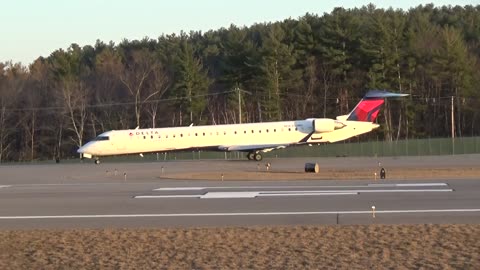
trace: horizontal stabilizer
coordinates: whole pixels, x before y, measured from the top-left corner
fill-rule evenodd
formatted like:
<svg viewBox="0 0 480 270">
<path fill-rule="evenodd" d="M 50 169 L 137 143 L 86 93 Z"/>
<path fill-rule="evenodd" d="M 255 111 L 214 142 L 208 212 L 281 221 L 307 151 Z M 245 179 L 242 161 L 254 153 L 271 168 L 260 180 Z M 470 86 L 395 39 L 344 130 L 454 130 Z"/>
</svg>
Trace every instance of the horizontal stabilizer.
<svg viewBox="0 0 480 270">
<path fill-rule="evenodd" d="M 401 97 L 408 96 L 408 94 L 396 93 L 389 92 L 384 90 L 371 90 L 363 97 L 366 98 L 388 98 Z"/>
</svg>

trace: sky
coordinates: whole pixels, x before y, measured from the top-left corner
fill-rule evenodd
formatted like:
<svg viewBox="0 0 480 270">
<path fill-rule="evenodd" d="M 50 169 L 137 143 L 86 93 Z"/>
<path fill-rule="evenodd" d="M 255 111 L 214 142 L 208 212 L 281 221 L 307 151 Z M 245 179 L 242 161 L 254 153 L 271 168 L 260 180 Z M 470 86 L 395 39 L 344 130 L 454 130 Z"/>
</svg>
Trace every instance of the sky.
<svg viewBox="0 0 480 270">
<path fill-rule="evenodd" d="M 178 33 L 182 30 L 186 32 L 215 30 L 224 27 L 228 28 L 232 24 L 239 26 L 249 26 L 256 23 L 280 21 L 289 18 L 295 19 L 309 13 L 321 15 L 332 11 L 334 7 L 355 8 L 372 3 L 379 8 L 390 8 L 408 10 L 409 8 L 432 3 L 436 6 L 449 5 L 480 5 L 480 0 L 456 0 L 418 1 L 408 0 L 360 1 L 346 0 L 340 1 L 322 0 L 177 0 L 29 0 L 0 0 L 0 62 L 13 61 L 28 65 L 40 56 L 46 57 L 59 48 L 67 49 L 74 42 L 81 46 L 94 45 L 97 39 L 107 43 L 111 41 L 118 43 L 125 38 L 131 40 L 147 37 L 155 39 L 164 34 Z"/>
</svg>

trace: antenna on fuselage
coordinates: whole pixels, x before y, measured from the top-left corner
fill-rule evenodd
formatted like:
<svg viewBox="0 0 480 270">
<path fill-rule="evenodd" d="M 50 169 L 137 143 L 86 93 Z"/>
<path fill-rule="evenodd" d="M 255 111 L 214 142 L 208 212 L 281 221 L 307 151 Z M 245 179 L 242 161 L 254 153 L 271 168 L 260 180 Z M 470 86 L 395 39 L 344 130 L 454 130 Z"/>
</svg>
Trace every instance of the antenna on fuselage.
<svg viewBox="0 0 480 270">
<path fill-rule="evenodd" d="M 134 129 L 137 130 L 139 129 L 139 126 L 138 126 Z"/>
<path fill-rule="evenodd" d="M 192 123 L 188 126 L 191 127 L 195 124 Z"/>
</svg>

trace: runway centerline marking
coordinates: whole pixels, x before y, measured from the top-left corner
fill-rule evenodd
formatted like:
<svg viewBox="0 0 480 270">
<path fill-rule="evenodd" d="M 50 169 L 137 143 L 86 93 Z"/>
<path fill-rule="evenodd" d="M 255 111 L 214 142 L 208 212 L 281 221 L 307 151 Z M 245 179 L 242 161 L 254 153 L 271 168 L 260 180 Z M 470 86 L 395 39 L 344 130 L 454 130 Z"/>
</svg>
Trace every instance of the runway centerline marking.
<svg viewBox="0 0 480 270">
<path fill-rule="evenodd" d="M 356 192 L 316 192 L 280 192 L 275 192 L 268 193 L 264 192 L 208 192 L 204 194 L 186 195 L 141 195 L 133 197 L 139 199 L 157 199 L 180 198 L 188 198 L 211 199 L 252 199 L 258 197 L 272 197 L 295 196 L 324 196 L 347 195 L 357 195 Z"/>
<path fill-rule="evenodd" d="M 328 195 L 332 196 L 337 195 L 355 195 L 363 193 L 398 193 L 421 192 L 452 192 L 452 189 L 398 189 L 372 190 L 374 189 L 367 190 L 360 189 L 356 190 L 314 190 L 282 191 L 251 191 L 229 192 L 208 192 L 204 194 L 180 195 L 145 195 L 133 196 L 137 199 L 147 199 L 188 198 L 213 199 L 236 199 L 241 198 L 250 199 L 260 197 L 271 197 L 294 196 L 321 196 Z"/>
<path fill-rule="evenodd" d="M 322 186 L 308 185 L 293 186 L 293 185 L 267 186 L 214 186 L 192 187 L 166 187 L 154 189 L 153 191 L 194 191 L 208 189 L 252 189 L 275 188 L 358 188 L 381 187 L 428 187 L 449 186 L 445 183 L 399 183 L 401 184 L 386 183 L 384 184 L 380 183 L 378 184 L 354 185 L 345 186 L 337 185 Z"/>
<path fill-rule="evenodd" d="M 332 190 L 310 191 L 260 191 L 260 193 L 267 193 L 265 194 L 272 193 L 286 193 L 307 192 L 329 193 L 349 192 L 358 193 L 394 193 L 415 192 L 451 192 L 454 190 L 452 189 L 388 189 L 380 190 L 382 189 L 374 190 L 372 189 L 368 190 L 364 190 L 358 189 L 356 190 Z"/>
<path fill-rule="evenodd" d="M 393 184 L 387 183 L 383 184 L 382 183 L 378 184 L 368 184 L 368 187 L 430 187 L 449 186 L 445 183 L 401 183 Z"/>
<path fill-rule="evenodd" d="M 154 191 L 194 191 L 206 189 L 202 187 L 173 187 L 171 188 L 162 188 L 154 189 Z"/>
<path fill-rule="evenodd" d="M 148 182 L 142 183 L 144 182 L 130 183 L 126 183 L 122 180 L 121 182 L 107 182 L 87 183 L 55 183 L 45 184 L 16 184 L 8 186 L 10 187 L 15 187 L 15 188 L 19 187 L 23 188 L 27 187 L 40 187 L 59 186 L 100 186 L 105 185 L 103 186 L 114 185 L 124 185 L 122 186 L 128 185 L 149 184 Z"/>
<path fill-rule="evenodd" d="M 335 215 L 340 214 L 344 215 L 365 214 L 371 215 L 371 210 L 367 211 L 312 211 L 308 212 L 304 211 L 298 212 L 242 212 L 234 213 L 230 212 L 226 213 L 218 212 L 220 213 L 190 213 L 140 214 L 109 214 L 101 215 L 103 214 L 80 215 L 48 215 L 40 216 L 42 215 L 30 216 L 0 216 L 0 220 L 43 219 L 75 219 L 98 218 L 130 218 L 167 217 L 203 217 L 234 216 L 269 216 L 302 215 Z M 423 210 L 380 210 L 376 211 L 376 214 L 409 214 L 422 213 L 426 214 L 431 213 L 473 213 L 480 212 L 480 209 L 425 209 Z"/>
</svg>

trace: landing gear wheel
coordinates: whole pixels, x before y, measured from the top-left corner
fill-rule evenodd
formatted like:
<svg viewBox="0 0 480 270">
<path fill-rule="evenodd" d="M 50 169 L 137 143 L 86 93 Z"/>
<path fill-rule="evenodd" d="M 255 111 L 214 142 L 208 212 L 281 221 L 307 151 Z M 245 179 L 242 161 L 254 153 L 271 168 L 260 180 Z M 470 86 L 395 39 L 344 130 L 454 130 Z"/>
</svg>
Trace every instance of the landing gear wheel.
<svg viewBox="0 0 480 270">
<path fill-rule="evenodd" d="M 257 161 L 261 161 L 263 158 L 261 154 L 257 153 L 255 153 L 254 156 L 254 160 Z"/>
<path fill-rule="evenodd" d="M 255 154 L 254 152 L 250 152 L 248 153 L 247 154 L 247 159 L 250 160 L 254 160 Z"/>
<path fill-rule="evenodd" d="M 100 160 L 99 159 L 95 159 L 94 162 L 96 165 L 100 164 Z"/>
</svg>

